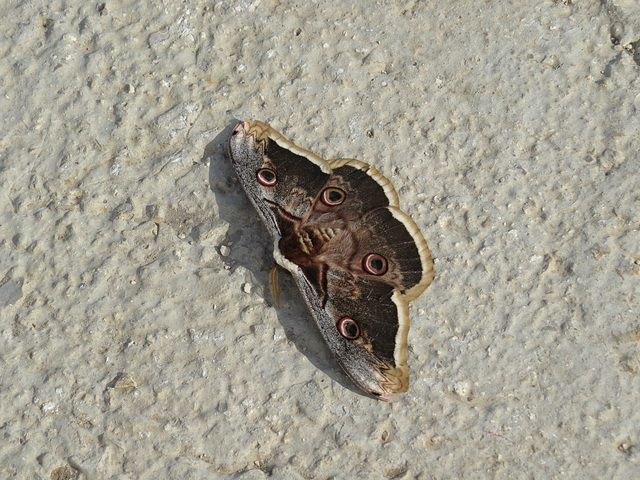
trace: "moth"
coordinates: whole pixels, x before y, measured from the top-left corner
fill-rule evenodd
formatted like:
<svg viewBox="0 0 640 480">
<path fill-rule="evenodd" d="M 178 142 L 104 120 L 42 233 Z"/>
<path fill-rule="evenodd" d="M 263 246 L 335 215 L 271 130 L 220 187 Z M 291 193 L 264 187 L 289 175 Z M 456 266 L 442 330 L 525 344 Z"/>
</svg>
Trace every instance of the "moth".
<svg viewBox="0 0 640 480">
<path fill-rule="evenodd" d="M 276 263 L 291 273 L 324 339 L 344 370 L 357 386 L 373 397 L 387 401 L 393 394 L 407 391 L 409 384 L 409 369 L 407 363 L 407 340 L 409 328 L 408 303 L 418 297 L 432 281 L 433 265 L 429 249 L 415 222 L 399 209 L 398 195 L 391 182 L 374 167 L 355 159 L 326 160 L 293 144 L 264 122 L 244 120 L 235 127 L 229 139 L 229 151 L 234 169 L 244 190 L 273 239 L 273 253 Z"/>
</svg>

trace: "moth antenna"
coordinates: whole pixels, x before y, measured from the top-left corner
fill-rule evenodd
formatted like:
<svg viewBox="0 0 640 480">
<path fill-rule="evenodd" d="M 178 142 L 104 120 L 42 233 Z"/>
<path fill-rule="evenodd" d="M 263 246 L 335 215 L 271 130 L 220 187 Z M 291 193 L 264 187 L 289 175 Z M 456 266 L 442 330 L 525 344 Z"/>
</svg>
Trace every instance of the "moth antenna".
<svg viewBox="0 0 640 480">
<path fill-rule="evenodd" d="M 279 308 L 280 304 L 279 303 L 279 296 L 280 292 L 278 271 L 278 267 L 274 266 L 271 270 L 269 276 L 269 281 L 270 289 L 276 308 Z"/>
</svg>

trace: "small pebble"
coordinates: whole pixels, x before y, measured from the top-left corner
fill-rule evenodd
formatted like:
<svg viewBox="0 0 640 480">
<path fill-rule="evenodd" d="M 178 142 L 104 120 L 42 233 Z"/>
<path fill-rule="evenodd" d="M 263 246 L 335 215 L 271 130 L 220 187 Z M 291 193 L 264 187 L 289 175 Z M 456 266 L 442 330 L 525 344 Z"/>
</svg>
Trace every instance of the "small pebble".
<svg viewBox="0 0 640 480">
<path fill-rule="evenodd" d="M 138 387 L 136 383 L 133 379 L 132 376 L 128 373 L 123 373 L 116 381 L 113 388 L 116 389 L 130 389 Z"/>
</svg>

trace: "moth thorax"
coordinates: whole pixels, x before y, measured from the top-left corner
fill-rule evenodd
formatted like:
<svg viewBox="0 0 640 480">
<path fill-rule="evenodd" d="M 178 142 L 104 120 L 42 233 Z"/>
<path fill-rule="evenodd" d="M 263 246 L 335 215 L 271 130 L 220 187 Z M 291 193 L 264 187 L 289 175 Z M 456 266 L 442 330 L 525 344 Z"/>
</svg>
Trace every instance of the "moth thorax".
<svg viewBox="0 0 640 480">
<path fill-rule="evenodd" d="M 309 228 L 307 229 L 303 229 L 296 232 L 298 241 L 300 248 L 306 255 L 313 256 L 320 252 L 324 246 L 332 240 L 336 235 L 336 231 L 331 228 Z"/>
</svg>

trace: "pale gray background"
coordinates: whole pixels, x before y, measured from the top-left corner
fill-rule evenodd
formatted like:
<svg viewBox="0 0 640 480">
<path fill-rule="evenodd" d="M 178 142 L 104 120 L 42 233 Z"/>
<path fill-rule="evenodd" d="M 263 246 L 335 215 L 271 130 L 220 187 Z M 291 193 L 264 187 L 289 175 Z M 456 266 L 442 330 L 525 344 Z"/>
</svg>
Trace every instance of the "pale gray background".
<svg viewBox="0 0 640 480">
<path fill-rule="evenodd" d="M 96 2 L 7 1 L 0 11 L 0 142 L 0 478 L 206 479 L 632 478 L 640 467 L 639 342 L 640 204 L 640 4 L 636 1 L 547 0 L 452 2 L 400 1 L 361 2 L 272 0 Z M 234 121 L 246 117 L 267 121 L 297 144 L 324 157 L 349 156 L 374 164 L 394 182 L 404 207 L 422 229 L 435 259 L 435 282 L 411 307 L 410 350 L 411 390 L 392 405 L 374 401 L 354 392 L 322 343 L 291 279 L 282 278 L 281 308 L 275 309 L 268 290 L 268 272 L 273 264 L 267 233 L 239 187 L 224 151 Z"/>
</svg>

